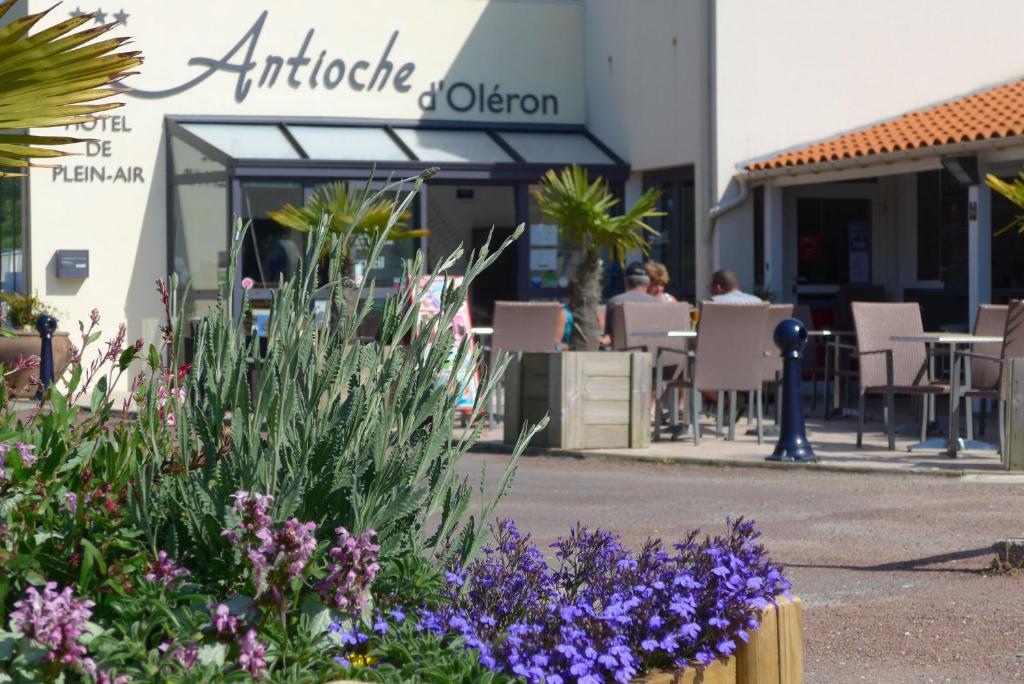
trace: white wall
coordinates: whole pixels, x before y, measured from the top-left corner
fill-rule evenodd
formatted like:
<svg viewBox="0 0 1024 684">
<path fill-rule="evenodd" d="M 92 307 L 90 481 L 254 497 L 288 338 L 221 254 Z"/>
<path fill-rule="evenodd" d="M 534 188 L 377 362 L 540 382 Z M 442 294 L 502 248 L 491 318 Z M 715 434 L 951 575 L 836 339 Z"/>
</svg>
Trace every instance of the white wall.
<svg viewBox="0 0 1024 684">
<path fill-rule="evenodd" d="M 716 27 L 718 188 L 723 188 L 741 162 L 888 119 L 909 111 L 1020 77 L 1024 72 L 1024 51 L 1020 51 L 1020 28 L 1024 21 L 1024 4 L 1016 0 L 990 0 L 979 7 L 956 0 L 772 0 L 768 2 L 717 0 Z"/>
<path fill-rule="evenodd" d="M 594 133 L 638 170 L 696 163 L 701 153 L 701 130 L 707 84 L 705 62 L 707 33 L 704 1 L 644 0 L 640 3 L 617 0 L 585 0 L 585 29 L 587 124 Z"/>
<path fill-rule="evenodd" d="M 627 201 L 639 196 L 642 171 L 695 164 L 697 282 L 699 290 L 710 277 L 712 246 L 706 215 L 716 194 L 707 172 L 710 168 L 709 111 L 709 9 L 711 0 L 585 0 L 586 107 L 588 128 L 629 163 L 634 172 L 626 189 Z"/>
<path fill-rule="evenodd" d="M 134 0 L 124 5 L 128 23 L 112 33 L 134 37 L 130 48 L 141 50 L 147 61 L 127 84 L 144 91 L 168 90 L 201 79 L 180 93 L 160 98 L 121 97 L 128 104 L 102 129 L 69 132 L 99 139 L 90 156 L 70 158 L 60 171 L 34 169 L 30 183 L 31 281 L 40 296 L 65 313 L 61 328 L 73 330 L 94 306 L 100 309 L 111 333 L 119 321 L 128 320 L 130 337 L 156 338 L 160 306 L 152 284 L 166 273 L 166 194 L 164 116 L 181 114 L 364 117 L 384 119 L 440 118 L 445 119 L 579 123 L 584 122 L 583 4 L 563 1 L 401 0 L 304 0 L 300 3 L 245 0 L 175 0 Z M 357 90 L 347 78 L 329 89 L 324 81 L 331 60 L 343 59 L 349 72 L 361 59 L 370 63 L 355 84 L 366 84 L 396 30 L 389 58 L 393 65 L 389 83 L 382 88 Z M 481 112 L 479 102 L 465 112 L 451 110 L 443 95 L 430 110 L 422 92 L 461 82 L 483 87 L 488 97 Z M 57 281 L 52 260 L 56 249 L 90 249 L 91 276 L 83 281 Z M 269 56 L 294 57 L 312 28 L 306 64 L 289 85 L 290 64 L 284 63 L 274 85 L 260 83 Z M 522 109 L 524 94 L 555 95 L 559 108 L 530 114 Z M 193 58 L 227 59 L 236 71 L 217 71 L 202 79 L 206 66 L 188 62 Z M 77 5 L 59 5 L 45 25 L 64 19 Z M 251 47 L 254 68 L 242 77 L 237 73 Z M 404 92 L 395 87 L 398 73 L 408 63 L 415 65 L 402 84 Z M 50 5 L 49 0 L 25 0 L 33 12 Z M 325 57 L 315 84 L 311 74 L 322 51 Z M 520 99 L 490 98 L 494 93 L 520 95 Z M 97 2 L 80 4 L 83 11 L 97 9 Z M 468 88 L 460 87 L 458 97 L 468 97 Z M 251 79 L 244 97 L 238 89 Z M 457 109 L 466 102 L 455 98 Z"/>
</svg>

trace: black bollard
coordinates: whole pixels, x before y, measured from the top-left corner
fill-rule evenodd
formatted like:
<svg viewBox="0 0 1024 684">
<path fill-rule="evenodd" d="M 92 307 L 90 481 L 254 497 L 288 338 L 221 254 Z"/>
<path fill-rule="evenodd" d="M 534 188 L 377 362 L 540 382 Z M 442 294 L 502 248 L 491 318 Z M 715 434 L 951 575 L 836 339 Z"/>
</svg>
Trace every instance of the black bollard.
<svg viewBox="0 0 1024 684">
<path fill-rule="evenodd" d="M 44 314 L 38 317 L 36 321 L 36 328 L 39 333 L 41 340 L 39 375 L 41 386 L 36 395 L 36 400 L 42 400 L 47 390 L 54 381 L 54 363 L 52 341 L 59 322 L 52 316 Z"/>
<path fill-rule="evenodd" d="M 806 435 L 801 382 L 801 363 L 802 351 L 807 342 L 807 331 L 801 322 L 795 319 L 787 319 L 780 322 L 774 330 L 773 339 L 783 358 L 782 405 L 782 413 L 779 439 L 772 455 L 765 460 L 772 461 L 807 462 L 817 462 L 816 457 Z"/>
</svg>

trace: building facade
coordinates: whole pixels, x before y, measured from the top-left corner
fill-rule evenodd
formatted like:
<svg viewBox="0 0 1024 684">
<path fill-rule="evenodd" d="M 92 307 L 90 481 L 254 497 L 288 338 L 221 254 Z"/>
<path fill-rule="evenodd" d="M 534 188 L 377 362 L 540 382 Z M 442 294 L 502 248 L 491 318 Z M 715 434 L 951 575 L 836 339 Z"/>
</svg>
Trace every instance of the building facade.
<svg viewBox="0 0 1024 684">
<path fill-rule="evenodd" d="M 253 220 L 252 246 L 243 250 L 241 269 L 265 288 L 294 256 L 301 241 L 266 218 L 266 211 L 303 202 L 322 182 L 376 183 L 433 165 L 440 169 L 414 208 L 412 223 L 431 232 L 421 244 L 431 261 L 527 222 L 527 235 L 474 294 L 481 316 L 495 299 L 560 298 L 576 258 L 534 207 L 529 193 L 546 169 L 579 162 L 606 179 L 628 204 L 649 186 L 660 190 L 663 211 L 651 257 L 668 264 L 677 296 L 701 300 L 712 270 L 733 268 L 746 288 L 825 309 L 844 283 L 881 285 L 889 299 L 922 301 L 928 325 L 967 326 L 977 303 L 1024 295 L 1024 236 L 994 233 L 1013 213 L 983 185 L 985 173 L 1013 176 L 1024 162 L 1024 129 L 1012 120 L 1022 99 L 1009 84 L 1024 76 L 1024 57 L 1014 45 L 1024 6 L 1010 0 L 993 0 L 976 23 L 952 0 L 907 0 L 901 3 L 788 0 L 754 3 L 737 0 L 395 0 L 385 3 L 348 0 L 177 2 L 135 0 L 122 5 L 60 5 L 54 12 L 96 11 L 117 22 L 147 59 L 113 117 L 68 132 L 93 139 L 57 169 L 34 169 L 27 180 L 0 184 L 0 287 L 36 291 L 59 311 L 67 329 L 94 307 L 129 324 L 129 337 L 156 338 L 160 314 L 153 281 L 173 271 L 190 282 L 196 310 L 208 303 L 224 271 L 232 217 Z M 386 289 L 400 274 L 401 259 L 418 245 L 397 242 L 378 264 L 357 264 L 357 274 L 372 276 Z M 57 277 L 60 250 L 89 250 L 88 278 Z M 966 96 L 995 89 L 988 108 Z M 43 0 L 24 0 L 24 12 L 45 9 Z M 910 123 L 894 132 L 876 128 L 902 119 Z M 916 131 L 910 124 L 923 117 L 932 122 Z M 989 118 L 976 125 L 980 106 Z"/>
</svg>

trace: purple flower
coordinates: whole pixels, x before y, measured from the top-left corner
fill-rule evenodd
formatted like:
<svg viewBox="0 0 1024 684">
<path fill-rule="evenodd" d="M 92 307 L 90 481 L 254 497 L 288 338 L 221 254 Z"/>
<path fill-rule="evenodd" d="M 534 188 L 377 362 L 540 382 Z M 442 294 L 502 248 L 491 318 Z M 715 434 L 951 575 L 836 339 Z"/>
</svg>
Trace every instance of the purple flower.
<svg viewBox="0 0 1024 684">
<path fill-rule="evenodd" d="M 73 514 L 77 513 L 78 501 L 76 493 L 72 492 L 66 492 L 64 495 L 65 503 L 65 507 L 67 511 Z"/>
<path fill-rule="evenodd" d="M 343 612 L 353 613 L 360 612 L 370 598 L 370 586 L 374 580 L 379 569 L 378 559 L 379 545 L 372 542 L 375 532 L 370 529 L 358 536 L 353 536 L 343 526 L 335 529 L 337 536 L 337 545 L 328 550 L 328 555 L 331 560 L 327 566 L 328 574 L 317 586 L 318 592 L 327 605 Z"/>
<path fill-rule="evenodd" d="M 31 452 L 36 448 L 36 446 L 18 441 L 15 444 L 21 458 L 22 462 L 25 466 L 30 466 L 37 461 L 38 457 Z"/>
<path fill-rule="evenodd" d="M 278 526 L 273 525 L 269 512 L 274 498 L 270 496 L 240 491 L 234 495 L 233 509 L 239 516 L 240 520 L 232 529 L 222 531 L 223 535 L 240 546 L 243 554 L 251 566 L 257 597 L 267 596 L 270 601 L 280 607 L 284 605 L 291 580 L 301 577 L 316 546 L 314 532 L 316 525 L 312 522 L 301 523 L 294 517 Z"/>
<path fill-rule="evenodd" d="M 239 654 L 236 660 L 236 665 L 242 670 L 247 671 L 255 680 L 263 679 L 267 673 L 267 664 L 265 660 L 266 650 L 264 644 L 257 639 L 257 634 L 254 629 L 250 629 L 238 640 L 239 648 Z"/>
<path fill-rule="evenodd" d="M 166 586 L 173 586 L 180 577 L 190 574 L 188 570 L 182 566 L 177 565 L 168 555 L 165 550 L 159 550 L 155 561 L 150 561 L 147 566 L 147 570 L 144 577 L 147 581 L 162 584 Z"/>
<path fill-rule="evenodd" d="M 172 652 L 171 656 L 186 672 L 190 672 L 196 663 L 198 658 L 198 645 L 195 643 L 189 643 L 182 647 L 178 647 Z"/>
<path fill-rule="evenodd" d="M 225 604 L 222 603 L 213 608 L 212 623 L 215 634 L 220 637 L 235 637 L 238 631 L 239 623 L 237 618 L 231 614 L 230 608 Z"/>
<path fill-rule="evenodd" d="M 58 662 L 91 674 L 95 673 L 95 665 L 87 656 L 86 648 L 78 641 L 84 632 L 86 623 L 92 614 L 91 609 L 94 605 L 91 600 L 76 600 L 69 586 L 58 592 L 56 582 L 47 582 L 41 594 L 35 587 L 29 587 L 24 598 L 15 603 L 11 616 L 12 625 L 27 638 L 31 639 L 48 649 L 45 659 L 50 662 Z"/>
</svg>

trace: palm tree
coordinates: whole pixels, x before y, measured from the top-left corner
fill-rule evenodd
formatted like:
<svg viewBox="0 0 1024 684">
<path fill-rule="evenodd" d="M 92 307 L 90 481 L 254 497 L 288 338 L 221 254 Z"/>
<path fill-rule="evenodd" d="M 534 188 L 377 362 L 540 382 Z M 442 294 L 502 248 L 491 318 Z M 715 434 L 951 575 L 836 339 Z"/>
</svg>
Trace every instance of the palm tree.
<svg viewBox="0 0 1024 684">
<path fill-rule="evenodd" d="M 284 227 L 303 232 L 315 230 L 324 216 L 329 217 L 329 231 L 338 236 L 350 235 L 344 259 L 343 275 L 351 278 L 353 270 L 351 255 L 351 246 L 364 239 L 374 241 L 387 229 L 389 239 L 407 239 L 428 235 L 427 230 L 405 230 L 412 215 L 408 210 L 393 217 L 395 201 L 367 188 L 351 189 L 347 182 L 333 182 L 318 187 L 308 202 L 301 209 L 287 203 L 281 210 L 268 212 L 269 217 Z"/>
<path fill-rule="evenodd" d="M 129 39 L 115 38 L 91 42 L 116 26 L 117 22 L 79 31 L 75 30 L 95 18 L 95 14 L 82 14 L 30 35 L 30 31 L 52 8 L 16 19 L 0 29 L 0 176 L 21 175 L 26 168 L 39 165 L 32 160 L 61 157 L 68 153 L 53 148 L 83 141 L 74 137 L 33 135 L 14 131 L 39 127 L 66 126 L 96 120 L 96 114 L 122 106 L 120 102 L 97 102 L 121 92 L 120 81 L 136 72 L 129 71 L 143 62 L 139 52 L 114 52 Z M 0 1 L 0 21 L 13 8 L 17 0 Z"/>
<path fill-rule="evenodd" d="M 986 184 L 1021 209 L 1024 209 L 1024 171 L 1021 171 L 1013 181 L 1007 182 L 992 174 L 986 176 Z M 993 235 L 997 236 L 1016 227 L 1018 233 L 1024 233 L 1024 213 L 1017 215 L 1010 223 L 996 231 Z"/>
<path fill-rule="evenodd" d="M 602 332 L 598 324 L 601 289 L 601 253 L 606 250 L 609 257 L 622 263 L 630 252 L 647 252 L 649 235 L 656 234 L 655 230 L 645 222 L 646 218 L 664 215 L 656 209 L 659 193 L 652 188 L 645 192 L 628 212 L 612 216 L 611 211 L 620 201 L 612 195 L 603 177 L 590 182 L 587 171 L 574 165 L 566 168 L 559 174 L 552 170 L 547 172 L 533 195 L 546 218 L 559 226 L 560 236 L 583 249 L 584 256 L 574 275 L 570 306 L 574 322 L 569 344 L 572 350 L 597 350 Z"/>
</svg>

